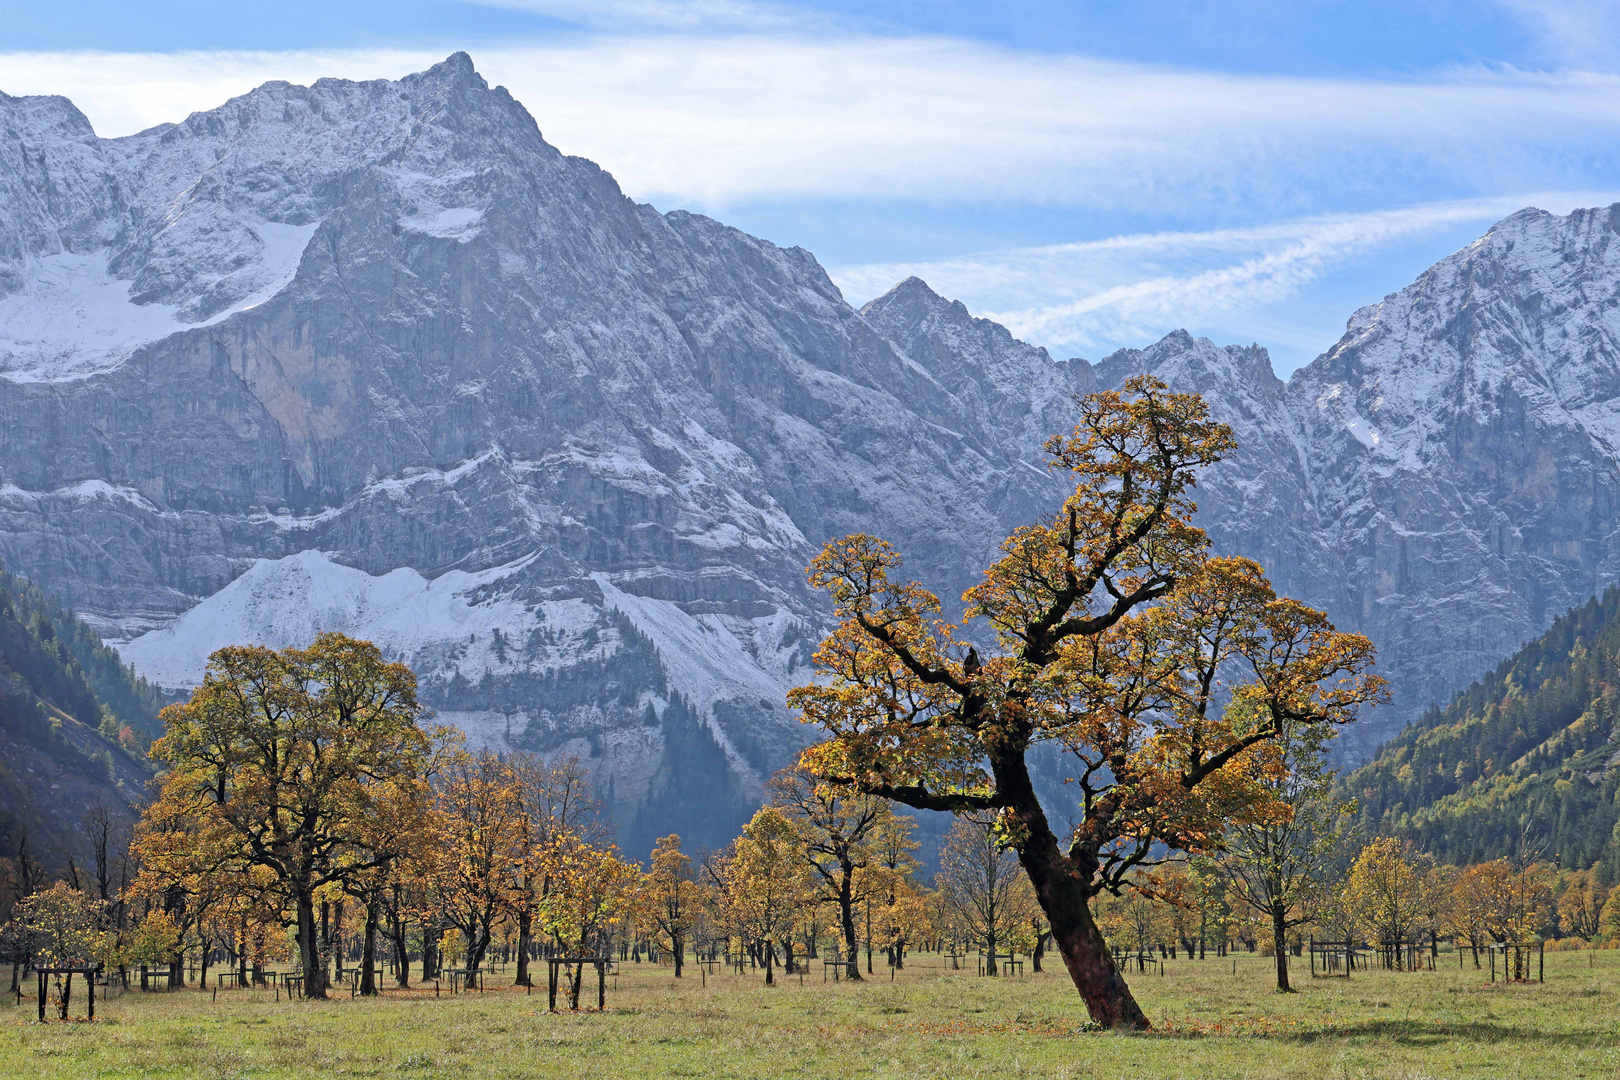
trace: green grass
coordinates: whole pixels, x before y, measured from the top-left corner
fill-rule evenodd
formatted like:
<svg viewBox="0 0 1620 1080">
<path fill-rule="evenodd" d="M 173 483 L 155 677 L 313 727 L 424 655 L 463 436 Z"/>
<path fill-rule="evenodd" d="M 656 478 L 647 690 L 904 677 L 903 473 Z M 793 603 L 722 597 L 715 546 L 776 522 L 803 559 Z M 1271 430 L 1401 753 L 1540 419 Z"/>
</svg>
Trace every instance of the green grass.
<svg viewBox="0 0 1620 1080">
<path fill-rule="evenodd" d="M 1371 1077 L 1620 1077 L 1620 951 L 1548 954 L 1546 985 L 1496 985 L 1444 955 L 1438 973 L 1365 973 L 1347 981 L 1301 979 L 1301 994 L 1271 993 L 1271 962 L 1262 956 L 1220 960 L 1170 962 L 1166 975 L 1133 975 L 1133 988 L 1160 1031 L 1140 1037 L 1081 1030 L 1086 1017 L 1063 973 L 994 980 L 943 970 L 939 957 L 918 955 L 892 984 L 885 973 L 867 984 L 823 984 L 819 973 L 766 990 L 754 974 L 673 980 L 669 969 L 626 963 L 605 1013 L 547 1014 L 543 996 L 506 991 L 450 997 L 386 996 L 382 1000 L 287 1004 L 257 991 L 128 995 L 101 1005 L 97 1024 L 35 1024 L 30 999 L 20 1008 L 0 1006 L 0 1076 L 29 1078 L 154 1077 L 252 1078 L 374 1076 L 417 1080 L 496 1077 L 904 1078 Z"/>
</svg>

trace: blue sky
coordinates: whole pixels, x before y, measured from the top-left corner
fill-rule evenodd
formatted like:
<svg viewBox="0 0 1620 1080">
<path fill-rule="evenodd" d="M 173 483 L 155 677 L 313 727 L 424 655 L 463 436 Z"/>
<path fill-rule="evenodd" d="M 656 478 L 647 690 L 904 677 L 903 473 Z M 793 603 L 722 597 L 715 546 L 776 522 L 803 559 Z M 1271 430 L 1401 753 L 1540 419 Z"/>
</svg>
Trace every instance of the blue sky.
<svg viewBox="0 0 1620 1080">
<path fill-rule="evenodd" d="M 1393 291 L 1518 207 L 1533 204 L 1557 212 L 1620 198 L 1620 0 L 1363 1 L 1066 3 L 959 2 L 765 3 L 741 0 L 408 0 L 403 2 L 282 0 L 275 4 L 57 2 L 8 6 L 0 26 L 0 91 L 71 96 L 105 135 L 120 135 L 214 105 L 269 78 L 396 77 L 466 48 L 490 82 L 508 85 L 558 147 L 599 161 L 635 198 L 702 211 L 775 241 L 811 248 L 856 303 L 912 273 L 1059 355 L 1094 358 L 1183 327 L 1223 342 L 1260 342 L 1283 375 L 1333 344 L 1353 308 Z"/>
</svg>

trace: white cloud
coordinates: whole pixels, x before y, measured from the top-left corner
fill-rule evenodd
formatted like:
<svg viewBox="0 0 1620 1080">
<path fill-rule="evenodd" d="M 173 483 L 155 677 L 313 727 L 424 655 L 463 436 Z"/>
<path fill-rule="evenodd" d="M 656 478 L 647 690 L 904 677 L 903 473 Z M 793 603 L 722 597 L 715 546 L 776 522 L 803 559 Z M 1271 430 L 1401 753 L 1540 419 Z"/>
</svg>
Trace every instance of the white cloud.
<svg viewBox="0 0 1620 1080">
<path fill-rule="evenodd" d="M 812 198 L 1044 203 L 1104 209 L 1234 206 L 1297 215 L 1334 203 L 1322 193 L 1403 191 L 1419 183 L 1459 190 L 1582 184 L 1614 163 L 1620 130 L 1620 77 L 1472 70 L 1407 82 L 1239 76 L 1061 56 L 1024 54 L 962 40 L 841 34 L 676 34 L 604 36 L 484 52 L 474 58 L 488 79 L 505 85 L 530 108 L 551 142 L 604 164 L 634 196 L 718 209 L 743 201 Z M 0 88 L 10 93 L 62 93 L 73 98 L 104 134 L 122 134 L 216 104 L 269 78 L 396 76 L 443 58 L 422 52 L 349 50 L 328 52 L 144 54 L 0 54 Z"/>
<path fill-rule="evenodd" d="M 324 76 L 357 80 L 399 77 L 442 60 L 442 55 L 401 50 L 359 50 L 351 51 L 188 52 L 170 54 L 90 52 L 0 54 L 0 91 L 13 95 L 59 95 L 67 97 L 85 113 L 103 138 L 127 135 L 163 123 L 176 122 L 197 111 L 211 109 L 272 79 L 308 85 Z"/>
<path fill-rule="evenodd" d="M 523 101 L 553 144 L 601 163 L 633 197 L 715 211 L 749 202 L 833 200 L 998 207 L 1044 204 L 1067 209 L 1076 228 L 1118 212 L 1178 221 L 1295 219 L 1263 228 L 1167 233 L 905 264 L 841 268 L 836 276 L 853 298 L 864 299 L 912 272 L 1038 343 L 1081 354 L 1230 316 L 1278 338 L 1315 336 L 1279 323 L 1267 306 L 1302 295 L 1353 257 L 1466 222 L 1487 223 L 1536 197 L 1467 199 L 1370 214 L 1308 217 L 1326 207 L 1403 204 L 1417 192 L 1479 194 L 1609 185 L 1620 168 L 1620 76 L 1472 68 L 1401 80 L 1248 76 L 1010 50 L 957 39 L 883 36 L 801 21 L 816 17 L 785 6 L 726 0 L 484 0 L 555 15 L 589 28 L 548 43 L 483 51 L 474 58 L 481 72 Z M 396 78 L 444 58 L 412 49 L 160 54 L 0 53 L 0 91 L 71 96 L 103 134 L 125 134 L 218 104 L 269 79 Z M 1588 32 L 1537 0 L 1500 0 L 1517 5 L 1573 44 Z"/>
<path fill-rule="evenodd" d="M 828 18 L 805 8 L 743 0 L 469 0 L 484 6 L 526 11 L 601 30 L 620 32 L 635 30 L 671 30 L 687 32 L 716 29 L 760 31 L 799 30 L 832 25 Z"/>
<path fill-rule="evenodd" d="M 1538 39 L 1549 58 L 1565 65 L 1612 70 L 1620 56 L 1620 3 L 1615 0 L 1498 0 L 1499 4 L 1523 23 Z"/>
<path fill-rule="evenodd" d="M 1217 322 L 1260 323 L 1266 306 L 1296 296 L 1338 266 L 1386 246 L 1460 225 L 1489 223 L 1530 204 L 1557 212 L 1616 201 L 1616 192 L 1548 193 L 1436 203 L 1369 213 L 1315 217 L 1250 228 L 1126 235 L 1095 241 L 1006 250 L 928 262 L 835 267 L 831 275 L 852 301 L 863 302 L 910 275 L 922 277 L 942 294 L 961 299 L 977 313 L 1006 325 L 1015 335 L 1066 354 L 1092 354 L 1124 344 L 1141 344 L 1173 329 Z"/>
</svg>

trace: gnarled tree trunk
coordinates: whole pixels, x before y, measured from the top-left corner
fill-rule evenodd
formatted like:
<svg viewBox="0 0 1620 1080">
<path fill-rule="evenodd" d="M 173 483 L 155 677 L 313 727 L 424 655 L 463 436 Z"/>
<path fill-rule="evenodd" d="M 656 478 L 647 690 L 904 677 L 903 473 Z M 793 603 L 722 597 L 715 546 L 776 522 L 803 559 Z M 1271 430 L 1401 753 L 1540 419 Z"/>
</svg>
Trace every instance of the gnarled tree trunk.
<svg viewBox="0 0 1620 1080">
<path fill-rule="evenodd" d="M 376 943 L 380 912 L 380 906 L 377 894 L 374 889 L 368 894 L 366 908 L 359 992 L 361 996 L 377 996 L 378 992 L 375 979 Z"/>
<path fill-rule="evenodd" d="M 533 911 L 526 906 L 520 910 L 518 917 L 518 926 L 519 932 L 517 948 L 517 964 L 515 986 L 530 986 L 529 963 L 529 956 L 532 946 Z"/>
<path fill-rule="evenodd" d="M 1091 875 L 1063 853 L 1038 801 L 1024 761 L 1020 756 L 995 762 L 999 787 L 1022 827 L 1022 838 L 1015 848 L 1049 924 L 1050 934 L 1093 1021 L 1109 1029 L 1149 1030 L 1152 1026 L 1128 988 L 1089 909 Z"/>
<path fill-rule="evenodd" d="M 859 966 L 859 942 L 854 913 L 854 900 L 852 890 L 853 865 L 841 865 L 841 874 L 839 898 L 841 926 L 844 937 L 847 978 L 853 981 L 861 981 L 862 977 Z"/>
</svg>

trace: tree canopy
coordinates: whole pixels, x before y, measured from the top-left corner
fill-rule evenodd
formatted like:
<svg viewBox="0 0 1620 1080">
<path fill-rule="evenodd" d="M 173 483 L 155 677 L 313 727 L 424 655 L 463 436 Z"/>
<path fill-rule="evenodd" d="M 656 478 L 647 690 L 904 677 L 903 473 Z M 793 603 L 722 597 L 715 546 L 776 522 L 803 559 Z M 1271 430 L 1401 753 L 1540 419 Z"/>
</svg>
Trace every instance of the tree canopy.
<svg viewBox="0 0 1620 1080">
<path fill-rule="evenodd" d="M 295 912 L 307 997 L 325 997 L 314 915 L 316 891 L 328 885 L 345 886 L 415 848 L 428 821 L 433 738 L 420 726 L 415 677 L 405 665 L 385 662 L 374 645 L 327 632 L 306 649 L 273 650 L 254 646 L 230 646 L 212 655 L 205 679 L 187 702 L 164 710 L 166 733 L 153 747 L 152 755 L 168 765 L 159 799 L 142 823 L 140 842 L 153 852 L 172 852 L 179 836 L 198 876 L 268 871 Z"/>
<path fill-rule="evenodd" d="M 1210 557 L 1206 536 L 1190 523 L 1197 472 L 1230 452 L 1234 441 L 1197 395 L 1175 394 L 1155 378 L 1138 376 L 1123 391 L 1092 394 L 1079 401 L 1081 420 L 1072 434 L 1047 441 L 1052 465 L 1074 476 L 1074 492 L 1050 519 L 1014 531 L 980 583 L 966 591 L 964 624 L 950 623 L 936 594 L 900 576 L 902 557 L 888 542 L 862 534 L 831 541 L 810 567 L 810 583 L 832 595 L 840 624 L 815 655 L 821 679 L 791 692 L 790 701 L 831 736 L 801 759 L 813 774 L 916 807 L 960 813 L 994 811 L 1004 843 L 1017 851 L 1078 990 L 1095 1021 L 1111 1026 L 1149 1027 L 1116 968 L 1088 907 L 1097 892 L 1118 890 L 1159 845 L 1195 852 L 1216 848 L 1227 823 L 1287 815 L 1272 786 L 1256 781 L 1284 724 L 1341 725 L 1381 693 L 1381 682 L 1367 673 L 1373 648 L 1363 636 L 1338 633 L 1321 613 L 1275 594 L 1260 567 L 1247 559 Z M 1036 794 L 1027 754 L 1043 742 L 1067 752 L 1078 803 L 1074 828 L 1060 840 Z"/>
</svg>

